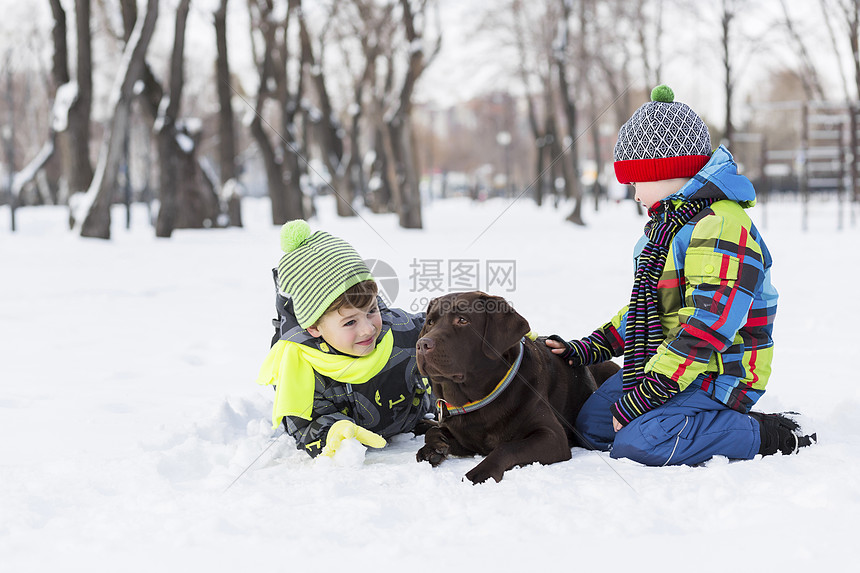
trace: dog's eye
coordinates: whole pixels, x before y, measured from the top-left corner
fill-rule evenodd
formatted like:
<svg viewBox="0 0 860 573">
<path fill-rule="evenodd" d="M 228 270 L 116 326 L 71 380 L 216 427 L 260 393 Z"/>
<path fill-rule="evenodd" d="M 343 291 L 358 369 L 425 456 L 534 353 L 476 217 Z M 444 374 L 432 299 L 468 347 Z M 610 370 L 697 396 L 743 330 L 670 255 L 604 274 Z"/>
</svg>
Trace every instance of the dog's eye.
<svg viewBox="0 0 860 573">
<path fill-rule="evenodd" d="M 459 324 L 464 325 L 469 323 L 469 320 L 464 317 L 461 316 L 457 318 L 457 324 Z"/>
<path fill-rule="evenodd" d="M 431 326 L 432 326 L 435 321 L 432 319 L 428 319 L 430 318 L 426 319 L 426 325 Z"/>
</svg>

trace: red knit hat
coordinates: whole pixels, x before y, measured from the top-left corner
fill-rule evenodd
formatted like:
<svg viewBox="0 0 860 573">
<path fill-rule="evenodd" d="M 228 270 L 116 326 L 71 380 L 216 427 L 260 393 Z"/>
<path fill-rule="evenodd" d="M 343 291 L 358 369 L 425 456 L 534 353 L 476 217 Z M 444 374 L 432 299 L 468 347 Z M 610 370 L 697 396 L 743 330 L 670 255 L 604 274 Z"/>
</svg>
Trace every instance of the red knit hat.
<svg viewBox="0 0 860 573">
<path fill-rule="evenodd" d="M 617 178 L 620 183 L 642 182 L 694 176 L 708 161 L 712 152 L 708 128 L 698 115 L 686 104 L 674 101 L 674 93 L 667 85 L 659 85 L 651 91 L 651 101 L 641 106 L 620 129 L 614 151 L 614 166 Z"/>
</svg>

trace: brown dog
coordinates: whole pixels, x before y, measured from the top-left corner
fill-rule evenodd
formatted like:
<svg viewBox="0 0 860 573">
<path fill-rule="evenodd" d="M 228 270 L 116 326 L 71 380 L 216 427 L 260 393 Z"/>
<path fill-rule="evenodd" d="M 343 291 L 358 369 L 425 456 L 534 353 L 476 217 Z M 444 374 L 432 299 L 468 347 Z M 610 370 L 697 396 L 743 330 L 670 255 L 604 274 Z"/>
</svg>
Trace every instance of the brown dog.
<svg viewBox="0 0 860 573">
<path fill-rule="evenodd" d="M 421 373 L 429 379 L 440 409 L 440 423 L 426 432 L 425 444 L 416 455 L 418 461 L 429 461 L 434 468 L 450 455 L 459 456 L 484 455 L 485 459 L 465 475 L 474 484 L 492 478 L 500 482 L 505 471 L 516 466 L 534 463 L 548 464 L 571 459 L 571 446 L 580 443 L 574 438 L 573 423 L 584 402 L 619 367 L 612 362 L 590 367 L 571 367 L 551 352 L 542 341 L 532 341 L 524 337 L 530 330 L 528 322 L 503 299 L 480 292 L 450 294 L 431 300 L 417 346 L 417 364 Z"/>
</svg>

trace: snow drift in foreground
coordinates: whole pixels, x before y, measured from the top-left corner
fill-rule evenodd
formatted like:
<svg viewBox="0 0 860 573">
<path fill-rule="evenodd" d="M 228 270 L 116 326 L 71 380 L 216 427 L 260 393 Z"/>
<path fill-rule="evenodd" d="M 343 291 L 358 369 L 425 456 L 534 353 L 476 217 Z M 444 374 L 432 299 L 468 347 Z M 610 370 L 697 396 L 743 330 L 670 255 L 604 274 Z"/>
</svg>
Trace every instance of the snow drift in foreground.
<svg viewBox="0 0 860 573">
<path fill-rule="evenodd" d="M 848 297 L 860 276 L 856 226 L 836 231 L 836 203 L 812 202 L 809 232 L 801 232 L 800 204 L 772 202 L 752 211 L 775 258 L 774 281 L 782 296 L 775 328 L 776 357 L 769 391 L 759 403 L 760 410 L 801 410 L 815 425 L 821 442 L 798 455 L 741 462 L 713 459 L 703 467 L 651 468 L 576 448 L 570 462 L 509 470 L 502 482 L 473 486 L 461 479 L 477 460 L 452 459 L 435 469 L 414 460 L 423 439 L 402 434 L 383 450 L 366 452 L 356 442 L 335 459 L 310 459 L 270 425 L 271 391 L 252 382 L 269 345 L 274 297 L 270 269 L 278 259 L 278 229 L 270 224 L 267 201 L 244 201 L 245 230 L 178 231 L 170 241 L 155 239 L 142 210 L 136 211 L 131 232 L 117 225 L 111 242 L 81 239 L 66 231 L 64 208 L 27 208 L 18 210 L 18 233 L 9 233 L 7 207 L 0 208 L 0 485 L 0 560 L 2 571 L 222 571 L 335 569 L 401 571 L 480 567 L 481 571 L 618 569 L 722 571 L 728 569 L 831 570 L 854 561 L 854 521 L 860 513 L 860 386 L 851 364 L 857 351 L 852 328 L 857 314 Z M 632 271 L 631 250 L 644 222 L 630 202 L 604 204 L 583 229 L 564 222 L 570 206 L 537 208 L 531 201 L 472 203 L 458 198 L 425 205 L 425 230 L 400 230 L 392 214 L 338 220 L 327 198 L 310 224 L 350 240 L 364 257 L 387 261 L 399 278 L 395 305 L 415 311 L 436 293 L 426 275 L 432 267 L 443 270 L 434 278 L 445 283 L 451 263 L 477 262 L 479 288 L 508 298 L 537 332 L 571 337 L 589 334 L 627 301 Z M 489 261 L 515 261 L 514 283 L 491 283 L 485 271 Z"/>
</svg>

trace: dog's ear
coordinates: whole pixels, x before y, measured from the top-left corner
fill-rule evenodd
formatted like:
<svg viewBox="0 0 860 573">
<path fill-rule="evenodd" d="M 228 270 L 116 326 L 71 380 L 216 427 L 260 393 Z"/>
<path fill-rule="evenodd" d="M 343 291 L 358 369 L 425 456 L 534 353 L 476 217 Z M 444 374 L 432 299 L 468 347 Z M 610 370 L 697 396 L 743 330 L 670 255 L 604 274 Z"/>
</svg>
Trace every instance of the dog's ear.
<svg viewBox="0 0 860 573">
<path fill-rule="evenodd" d="M 429 316 L 432 311 L 434 306 L 438 304 L 438 298 L 434 298 L 429 301 L 425 314 L 425 321 L 423 325 L 419 334 L 419 337 L 423 337 L 425 333 L 428 329 L 428 325 L 426 321 L 427 317 Z"/>
<path fill-rule="evenodd" d="M 494 359 L 499 359 L 503 353 L 513 346 L 530 331 L 530 327 L 526 319 L 516 312 L 513 308 L 504 298 L 490 295 L 484 295 L 479 298 L 483 302 L 485 317 L 485 321 L 482 350 L 487 357 Z"/>
</svg>

